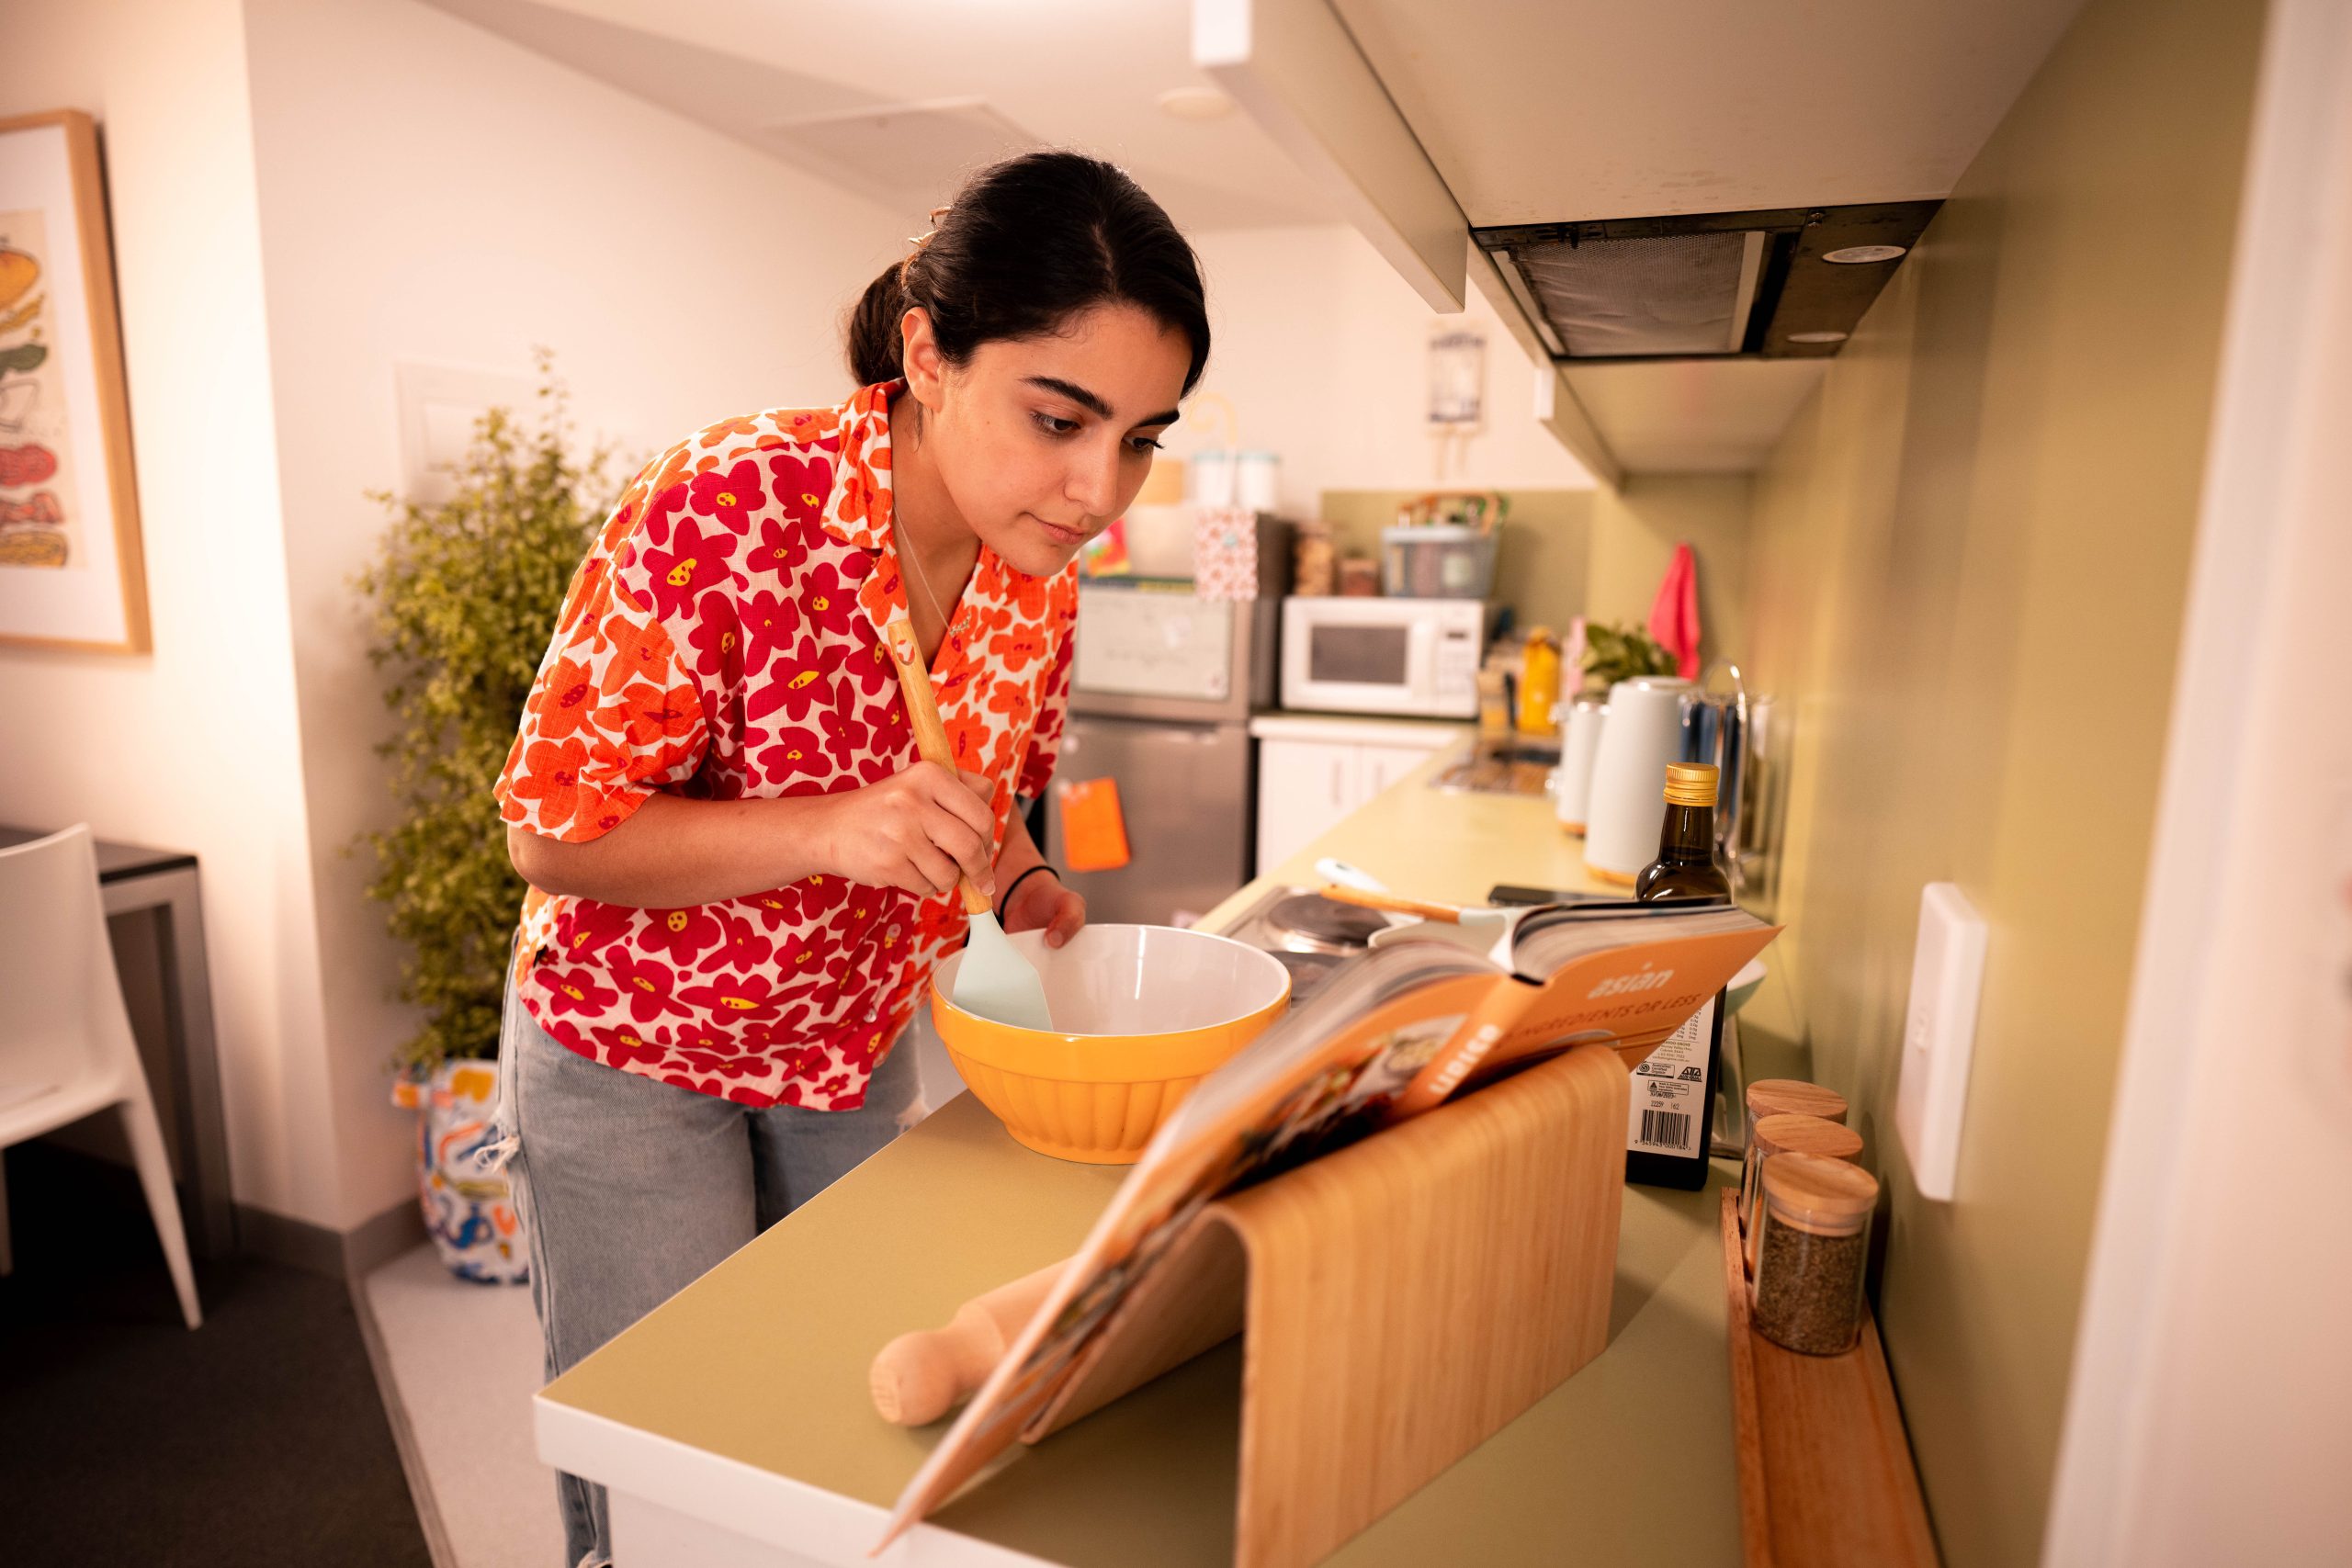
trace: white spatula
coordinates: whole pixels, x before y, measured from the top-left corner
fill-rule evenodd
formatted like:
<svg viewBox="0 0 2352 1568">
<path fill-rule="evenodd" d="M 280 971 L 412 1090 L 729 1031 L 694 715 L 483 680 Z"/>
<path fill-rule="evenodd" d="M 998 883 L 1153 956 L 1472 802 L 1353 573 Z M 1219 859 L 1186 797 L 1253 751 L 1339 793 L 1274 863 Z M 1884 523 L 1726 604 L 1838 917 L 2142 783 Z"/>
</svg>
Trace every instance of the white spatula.
<svg viewBox="0 0 2352 1568">
<path fill-rule="evenodd" d="M 1050 1031 L 1053 1025 L 1042 980 L 1034 965 L 1010 943 L 988 900 L 967 878 L 959 877 L 957 888 L 968 915 L 968 934 L 950 999 L 965 1011 L 1018 1028 Z M 921 757 L 955 772 L 956 766 L 911 624 L 903 617 L 888 623 L 887 636 Z"/>
</svg>

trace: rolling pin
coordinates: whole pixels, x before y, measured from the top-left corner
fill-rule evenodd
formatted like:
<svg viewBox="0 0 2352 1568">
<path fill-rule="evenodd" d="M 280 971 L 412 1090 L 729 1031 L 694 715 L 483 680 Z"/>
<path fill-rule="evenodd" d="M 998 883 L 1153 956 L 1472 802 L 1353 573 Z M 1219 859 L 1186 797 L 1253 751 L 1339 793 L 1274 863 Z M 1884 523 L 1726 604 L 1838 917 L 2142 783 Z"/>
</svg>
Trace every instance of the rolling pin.
<svg viewBox="0 0 2352 1568">
<path fill-rule="evenodd" d="M 876 1354 L 870 1370 L 870 1388 L 876 1409 L 887 1421 L 904 1426 L 921 1426 L 935 1420 L 979 1389 L 1022 1327 L 1033 1317 L 1067 1265 L 1063 1259 L 965 1303 L 944 1328 L 910 1332 L 890 1341 Z"/>
</svg>

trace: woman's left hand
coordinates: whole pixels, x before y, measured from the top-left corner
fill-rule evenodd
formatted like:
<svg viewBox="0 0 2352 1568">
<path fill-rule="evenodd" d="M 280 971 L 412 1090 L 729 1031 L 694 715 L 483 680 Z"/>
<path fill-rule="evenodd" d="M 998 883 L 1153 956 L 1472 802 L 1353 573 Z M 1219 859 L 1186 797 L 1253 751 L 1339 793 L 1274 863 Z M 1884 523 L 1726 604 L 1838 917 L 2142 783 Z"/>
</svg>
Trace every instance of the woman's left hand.
<svg viewBox="0 0 2352 1568">
<path fill-rule="evenodd" d="M 1057 949 L 1073 937 L 1085 922 L 1085 901 L 1080 895 L 1065 887 L 1051 869 L 1023 878 L 1001 913 L 1002 924 L 1008 933 L 1045 928 L 1046 946 Z"/>
</svg>

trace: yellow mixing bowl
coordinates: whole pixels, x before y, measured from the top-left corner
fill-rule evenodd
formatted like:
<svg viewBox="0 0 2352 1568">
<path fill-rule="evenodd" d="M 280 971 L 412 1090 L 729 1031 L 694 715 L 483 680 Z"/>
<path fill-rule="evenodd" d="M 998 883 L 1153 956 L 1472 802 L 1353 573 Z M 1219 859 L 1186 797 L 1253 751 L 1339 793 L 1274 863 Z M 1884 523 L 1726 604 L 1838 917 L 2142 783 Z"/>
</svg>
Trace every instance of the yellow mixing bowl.
<svg viewBox="0 0 2352 1568">
<path fill-rule="evenodd" d="M 1037 931 L 1010 937 L 1016 949 L 1037 964 L 1057 1030 L 1035 1031 L 1001 1023 L 958 1009 L 951 999 L 962 953 L 942 964 L 933 976 L 931 1003 L 933 1024 L 964 1082 L 1023 1145 L 1056 1157 L 1090 1163 L 1125 1164 L 1136 1162 L 1153 1132 L 1197 1082 L 1269 1025 L 1288 1006 L 1289 976 L 1283 965 L 1266 953 L 1224 937 L 1172 927 L 1090 924 L 1061 949 L 1048 949 Z"/>
</svg>

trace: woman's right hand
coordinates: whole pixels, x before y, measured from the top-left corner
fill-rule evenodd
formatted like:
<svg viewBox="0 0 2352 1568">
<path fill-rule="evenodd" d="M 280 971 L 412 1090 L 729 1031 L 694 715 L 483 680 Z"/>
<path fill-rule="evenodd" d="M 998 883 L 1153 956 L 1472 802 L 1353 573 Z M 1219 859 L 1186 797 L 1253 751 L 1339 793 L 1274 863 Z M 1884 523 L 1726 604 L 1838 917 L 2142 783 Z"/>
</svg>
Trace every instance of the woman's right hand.
<svg viewBox="0 0 2352 1568">
<path fill-rule="evenodd" d="M 985 897 L 994 897 L 994 818 L 989 803 L 993 787 L 986 775 L 919 761 L 887 780 L 835 795 L 801 798 L 825 802 L 821 857 L 827 868 L 854 883 L 900 888 L 926 899 L 952 890 L 961 874 Z"/>
</svg>

